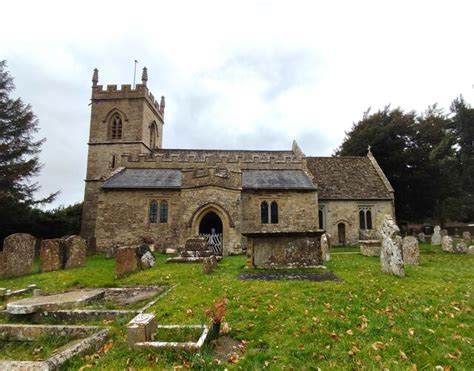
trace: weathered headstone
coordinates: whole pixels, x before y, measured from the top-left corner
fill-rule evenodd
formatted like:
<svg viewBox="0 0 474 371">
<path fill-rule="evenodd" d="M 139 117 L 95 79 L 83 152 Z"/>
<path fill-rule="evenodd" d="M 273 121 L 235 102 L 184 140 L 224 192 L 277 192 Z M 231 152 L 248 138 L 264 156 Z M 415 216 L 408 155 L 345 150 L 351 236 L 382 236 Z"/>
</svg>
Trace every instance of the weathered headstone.
<svg viewBox="0 0 474 371">
<path fill-rule="evenodd" d="M 431 238 L 431 245 L 440 245 L 441 243 L 441 237 L 440 230 L 441 230 L 440 226 L 436 226 L 435 225 L 433 234 Z"/>
<path fill-rule="evenodd" d="M 441 238 L 447 236 L 448 236 L 448 232 L 447 229 L 441 229 L 440 233 L 441 237 Z"/>
<path fill-rule="evenodd" d="M 426 237 L 424 233 L 422 232 L 421 231 L 418 235 L 418 241 L 421 243 L 425 243 L 426 241 Z"/>
<path fill-rule="evenodd" d="M 9 236 L 4 239 L 3 250 L 0 254 L 0 277 L 10 277 L 31 274 L 34 256 L 35 254 L 35 245 L 36 241 L 35 237 L 29 234 L 21 233 L 17 233 Z"/>
<path fill-rule="evenodd" d="M 467 254 L 472 255 L 474 255 L 474 244 L 473 246 L 469 246 L 469 248 L 467 250 Z"/>
<path fill-rule="evenodd" d="M 450 252 L 450 253 L 454 252 L 453 247 L 453 241 L 451 237 L 449 236 L 443 236 L 441 240 L 441 242 L 442 250 L 446 252 Z"/>
<path fill-rule="evenodd" d="M 136 271 L 138 266 L 137 261 L 137 252 L 135 247 L 122 247 L 117 249 L 115 253 L 116 269 L 116 273 L 117 277 L 121 277 Z"/>
<path fill-rule="evenodd" d="M 381 265 L 381 270 L 386 273 L 393 274 L 401 277 L 405 276 L 401 245 L 402 240 L 400 236 L 400 230 L 391 216 L 386 215 L 382 224 L 381 233 L 383 239 L 380 257 Z"/>
<path fill-rule="evenodd" d="M 79 236 L 73 235 L 65 239 L 64 243 L 66 251 L 64 257 L 65 255 L 64 269 L 67 269 L 83 267 L 85 263 L 87 249 L 85 241 Z"/>
<path fill-rule="evenodd" d="M 64 250 L 61 245 L 61 241 L 58 239 L 51 239 L 47 240 L 43 240 L 41 244 L 40 253 L 40 272 L 45 272 L 54 271 L 62 269 L 63 264 L 63 260 Z"/>
<path fill-rule="evenodd" d="M 466 253 L 468 249 L 468 245 L 466 243 L 462 242 L 460 242 L 454 247 L 452 252 L 457 253 Z"/>
<path fill-rule="evenodd" d="M 463 242 L 467 245 L 469 246 L 471 242 L 471 233 L 468 231 L 464 231 L 463 234 Z"/>
<path fill-rule="evenodd" d="M 328 233 L 324 233 L 321 237 L 321 249 L 323 261 L 330 261 L 330 237 Z"/>
<path fill-rule="evenodd" d="M 210 274 L 214 269 L 211 259 L 211 257 L 205 257 L 203 260 L 202 269 L 204 274 Z"/>
<path fill-rule="evenodd" d="M 420 256 L 418 242 L 416 238 L 411 236 L 403 237 L 402 246 L 402 252 L 404 264 L 409 265 L 420 265 Z"/>
<path fill-rule="evenodd" d="M 154 266 L 156 262 L 155 258 L 151 251 L 149 246 L 146 244 L 141 244 L 137 249 L 137 251 L 138 265 L 140 269 L 146 269 L 150 268 Z"/>
</svg>

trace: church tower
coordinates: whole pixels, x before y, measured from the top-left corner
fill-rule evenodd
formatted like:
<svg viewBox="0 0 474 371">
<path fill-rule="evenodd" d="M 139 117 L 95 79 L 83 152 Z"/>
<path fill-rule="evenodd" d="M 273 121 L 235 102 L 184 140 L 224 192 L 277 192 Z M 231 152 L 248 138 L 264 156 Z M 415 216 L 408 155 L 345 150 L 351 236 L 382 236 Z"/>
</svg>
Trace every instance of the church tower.
<svg viewBox="0 0 474 371">
<path fill-rule="evenodd" d="M 148 76 L 147 69 L 143 68 L 141 83 L 133 87 L 128 84 L 117 89 L 117 85 L 107 85 L 105 90 L 102 85 L 98 85 L 98 70 L 94 69 L 92 81 L 91 112 L 87 167 L 81 234 L 83 238 L 93 237 L 95 233 L 95 227 L 98 197 L 104 179 L 117 167 L 122 154 L 149 154 L 162 147 L 165 101 L 163 96 L 159 104 L 147 87 Z"/>
</svg>

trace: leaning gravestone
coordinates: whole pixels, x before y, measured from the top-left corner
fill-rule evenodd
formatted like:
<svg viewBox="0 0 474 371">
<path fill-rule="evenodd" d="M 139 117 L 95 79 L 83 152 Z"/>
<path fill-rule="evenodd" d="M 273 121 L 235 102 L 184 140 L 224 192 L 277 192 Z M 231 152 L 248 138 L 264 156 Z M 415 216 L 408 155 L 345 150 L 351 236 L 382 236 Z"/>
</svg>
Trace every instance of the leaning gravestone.
<svg viewBox="0 0 474 371">
<path fill-rule="evenodd" d="M 471 242 L 471 233 L 469 231 L 465 231 L 464 233 L 463 231 L 463 242 L 467 245 L 469 246 Z"/>
<path fill-rule="evenodd" d="M 441 230 L 440 226 L 435 226 L 434 228 L 434 232 L 431 238 L 431 245 L 440 245 L 441 243 L 441 237 L 440 230 Z"/>
<path fill-rule="evenodd" d="M 323 261 L 330 261 L 330 237 L 328 233 L 323 233 L 323 234 L 321 237 L 321 250 Z"/>
<path fill-rule="evenodd" d="M 40 253 L 40 272 L 47 272 L 54 271 L 62 269 L 63 263 L 63 259 L 64 249 L 59 239 L 51 239 L 47 240 L 43 240 L 41 244 Z"/>
<path fill-rule="evenodd" d="M 391 216 L 386 215 L 382 224 L 381 233 L 383 239 L 381 253 L 380 255 L 381 267 L 382 272 L 393 274 L 400 277 L 404 277 L 405 276 L 401 245 L 402 240 L 400 236 L 400 230 Z"/>
<path fill-rule="evenodd" d="M 117 277 L 121 277 L 133 272 L 137 270 L 138 265 L 136 247 L 122 247 L 117 249 L 115 254 L 116 268 L 116 273 Z"/>
<path fill-rule="evenodd" d="M 74 235 L 65 239 L 64 243 L 66 251 L 65 252 L 65 257 L 66 259 L 64 263 L 64 269 L 78 268 L 84 266 L 87 251 L 87 247 L 85 242 L 80 236 Z"/>
<path fill-rule="evenodd" d="M 35 250 L 36 239 L 32 235 L 23 233 L 17 233 L 9 236 L 4 239 L 3 252 L 0 252 L 0 277 L 10 277 L 31 274 Z"/>
<path fill-rule="evenodd" d="M 426 241 L 426 237 L 424 233 L 422 232 L 421 231 L 418 235 L 418 241 L 421 243 L 425 243 Z"/>
<path fill-rule="evenodd" d="M 469 247 L 466 252 L 468 253 L 466 254 L 473 255 L 474 255 L 474 246 L 469 246 Z"/>
<path fill-rule="evenodd" d="M 450 252 L 450 253 L 454 252 L 453 245 L 453 241 L 451 237 L 447 236 L 443 236 L 441 240 L 441 242 L 442 250 L 446 252 Z"/>
<path fill-rule="evenodd" d="M 204 259 L 203 257 L 203 262 L 202 269 L 204 274 L 211 274 L 214 269 L 213 263 L 212 262 L 211 257 L 205 257 Z"/>
<path fill-rule="evenodd" d="M 416 238 L 411 236 L 403 237 L 402 248 L 402 252 L 404 264 L 409 265 L 420 265 L 420 256 L 418 242 Z"/>
</svg>

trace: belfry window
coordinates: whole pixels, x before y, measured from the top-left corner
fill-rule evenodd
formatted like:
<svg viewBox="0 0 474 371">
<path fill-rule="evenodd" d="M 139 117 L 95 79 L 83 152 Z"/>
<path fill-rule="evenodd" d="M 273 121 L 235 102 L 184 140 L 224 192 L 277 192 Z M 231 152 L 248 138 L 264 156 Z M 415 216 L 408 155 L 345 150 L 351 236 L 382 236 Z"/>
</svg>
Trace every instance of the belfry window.
<svg viewBox="0 0 474 371">
<path fill-rule="evenodd" d="M 278 224 L 278 205 L 275 200 L 271 204 L 271 211 L 270 209 L 271 215 L 271 223 L 274 224 Z"/>
<path fill-rule="evenodd" d="M 269 215 L 268 204 L 266 201 L 262 201 L 264 202 L 261 202 L 261 223 L 264 224 L 268 224 L 269 220 Z"/>
<path fill-rule="evenodd" d="M 112 140 L 117 139 L 122 139 L 122 120 L 119 114 L 118 115 L 117 113 L 112 116 L 110 128 L 110 137 Z"/>
<path fill-rule="evenodd" d="M 160 223 L 167 223 L 168 221 L 168 202 L 165 200 L 164 200 L 160 202 Z"/>
<path fill-rule="evenodd" d="M 360 229 L 363 230 L 368 230 L 372 229 L 372 217 L 371 208 L 367 207 L 363 207 L 359 208 L 359 221 Z"/>
<path fill-rule="evenodd" d="M 150 223 L 157 223 L 158 211 L 158 205 L 157 201 L 153 200 L 150 203 L 148 216 L 149 222 Z"/>
<path fill-rule="evenodd" d="M 150 146 L 151 150 L 155 149 L 156 145 L 156 134 L 157 136 L 156 124 L 153 122 L 150 127 Z"/>
</svg>

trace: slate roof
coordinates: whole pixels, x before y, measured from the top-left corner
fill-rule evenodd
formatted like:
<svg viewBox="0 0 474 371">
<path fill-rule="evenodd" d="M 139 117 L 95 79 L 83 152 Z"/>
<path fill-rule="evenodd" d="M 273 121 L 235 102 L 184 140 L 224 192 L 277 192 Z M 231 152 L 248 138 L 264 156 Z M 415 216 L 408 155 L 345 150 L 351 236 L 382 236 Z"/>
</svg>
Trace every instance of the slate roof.
<svg viewBox="0 0 474 371">
<path fill-rule="evenodd" d="M 313 175 L 313 181 L 317 184 L 318 192 L 318 198 L 322 200 L 326 199 L 357 200 L 393 199 L 390 191 L 391 187 L 382 172 L 380 168 L 376 169 L 379 165 L 374 165 L 368 157 L 307 157 L 307 164 L 308 168 Z"/>
<path fill-rule="evenodd" d="M 293 190 L 315 190 L 315 186 L 304 172 L 300 170 L 242 170 L 242 189 L 266 189 L 270 190 L 274 189 Z"/>
<path fill-rule="evenodd" d="M 124 169 L 124 170 L 114 175 L 105 181 L 102 188 L 107 189 L 145 189 L 172 188 L 170 189 L 180 188 L 182 183 L 182 175 L 180 170 L 158 169 Z"/>
</svg>

